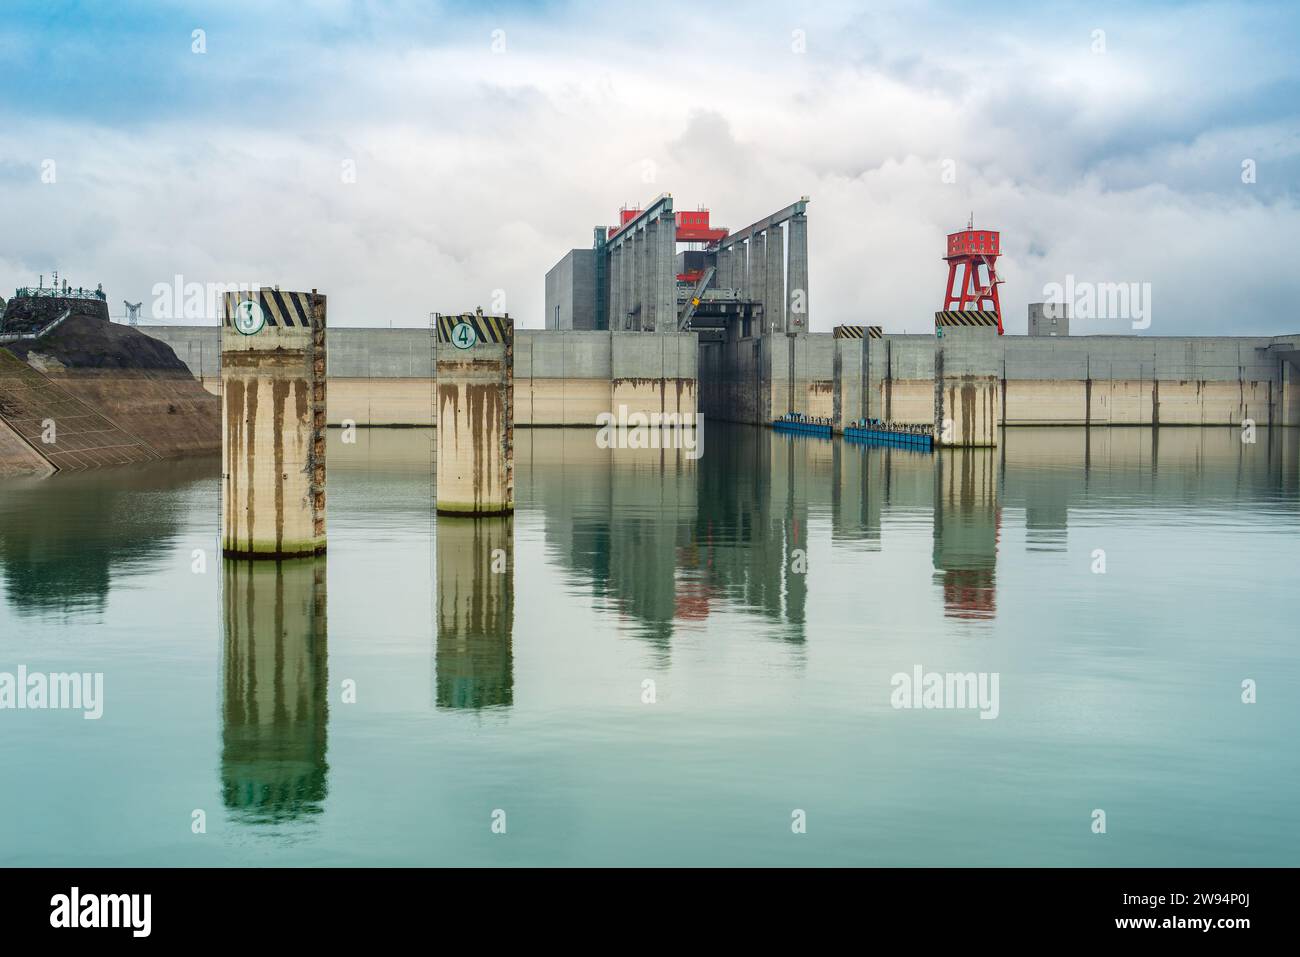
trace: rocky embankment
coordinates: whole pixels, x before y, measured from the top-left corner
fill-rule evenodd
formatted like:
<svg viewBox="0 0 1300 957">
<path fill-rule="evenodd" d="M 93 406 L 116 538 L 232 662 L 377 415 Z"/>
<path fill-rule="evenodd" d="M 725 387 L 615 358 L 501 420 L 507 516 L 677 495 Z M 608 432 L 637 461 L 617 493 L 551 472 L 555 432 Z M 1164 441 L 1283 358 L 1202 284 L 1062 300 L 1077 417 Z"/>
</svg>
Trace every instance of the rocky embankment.
<svg viewBox="0 0 1300 957">
<path fill-rule="evenodd" d="M 220 452 L 220 400 L 203 389 L 168 345 L 127 326 L 111 323 L 103 300 L 16 297 L 8 302 L 0 330 L 7 334 L 40 332 L 62 316 L 62 321 L 41 338 L 16 340 L 0 347 L 0 475 L 98 467 L 193 455 L 212 455 Z"/>
</svg>

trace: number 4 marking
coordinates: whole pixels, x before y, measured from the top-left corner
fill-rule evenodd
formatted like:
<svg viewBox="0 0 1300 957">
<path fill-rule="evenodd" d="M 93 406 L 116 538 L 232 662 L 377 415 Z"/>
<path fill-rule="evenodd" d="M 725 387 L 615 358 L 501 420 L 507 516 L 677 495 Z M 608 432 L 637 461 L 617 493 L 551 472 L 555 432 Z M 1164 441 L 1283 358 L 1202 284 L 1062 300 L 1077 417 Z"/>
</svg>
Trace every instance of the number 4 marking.
<svg viewBox="0 0 1300 957">
<path fill-rule="evenodd" d="M 477 343 L 477 332 L 473 326 L 463 321 L 458 323 L 453 327 L 451 337 L 453 345 L 459 349 L 469 349 Z"/>
</svg>

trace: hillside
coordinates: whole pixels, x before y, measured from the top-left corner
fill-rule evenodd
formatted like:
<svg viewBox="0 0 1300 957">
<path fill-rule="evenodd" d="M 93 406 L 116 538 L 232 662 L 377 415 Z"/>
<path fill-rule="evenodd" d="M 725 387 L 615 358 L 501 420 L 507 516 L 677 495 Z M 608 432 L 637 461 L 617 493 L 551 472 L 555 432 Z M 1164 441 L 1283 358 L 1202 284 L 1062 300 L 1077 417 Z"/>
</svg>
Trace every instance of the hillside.
<svg viewBox="0 0 1300 957">
<path fill-rule="evenodd" d="M 11 334 L 38 331 L 66 314 L 59 325 L 39 339 L 22 339 L 0 347 L 0 423 L 5 441 L 0 442 L 0 474 L 37 471 L 46 465 L 62 470 L 150 461 L 156 458 L 214 454 L 220 451 L 220 400 L 202 388 L 170 346 L 131 327 L 110 323 L 104 300 L 51 297 L 17 297 L 9 302 L 0 332 Z M 57 442 L 45 442 L 42 432 L 47 421 L 57 424 Z"/>
</svg>

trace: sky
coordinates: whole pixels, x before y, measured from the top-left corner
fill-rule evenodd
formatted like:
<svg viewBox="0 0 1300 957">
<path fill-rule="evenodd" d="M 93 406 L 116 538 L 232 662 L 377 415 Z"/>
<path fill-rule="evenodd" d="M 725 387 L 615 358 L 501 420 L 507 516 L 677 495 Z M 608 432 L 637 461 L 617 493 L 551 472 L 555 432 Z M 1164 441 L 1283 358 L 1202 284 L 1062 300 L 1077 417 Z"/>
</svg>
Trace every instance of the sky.
<svg viewBox="0 0 1300 957">
<path fill-rule="evenodd" d="M 1027 308 L 1052 284 L 1138 283 L 1150 306 L 1148 335 L 1300 333 L 1300 272 L 1293 263 L 1300 232 L 1300 10 L 1294 3 L 947 4 L 943 3 L 447 3 L 347 0 L 114 3 L 7 0 L 0 29 L 0 296 L 58 270 L 75 285 L 103 284 L 115 315 L 126 298 L 168 317 L 161 287 L 182 283 L 263 284 L 326 292 L 331 326 L 425 326 L 430 312 L 508 311 L 522 328 L 543 326 L 544 273 L 571 248 L 590 247 L 593 227 L 615 223 L 619 209 L 670 192 L 677 210 L 709 207 L 714 223 L 737 229 L 809 195 L 809 328 L 826 332 L 838 323 L 881 324 L 887 332 L 927 332 L 943 299 L 945 235 L 973 222 L 1002 232 L 1001 295 L 1008 332 L 1024 332 Z M 1074 320 L 1073 333 L 1130 333 L 1125 316 Z"/>
</svg>

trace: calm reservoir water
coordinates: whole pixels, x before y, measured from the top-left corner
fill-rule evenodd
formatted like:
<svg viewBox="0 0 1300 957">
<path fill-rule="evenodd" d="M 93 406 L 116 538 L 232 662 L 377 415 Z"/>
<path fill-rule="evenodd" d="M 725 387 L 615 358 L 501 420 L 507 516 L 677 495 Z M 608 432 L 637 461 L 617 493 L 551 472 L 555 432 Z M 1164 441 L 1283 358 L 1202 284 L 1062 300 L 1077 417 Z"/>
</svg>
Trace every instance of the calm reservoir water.
<svg viewBox="0 0 1300 957">
<path fill-rule="evenodd" d="M 1250 446 L 1232 429 L 1008 430 L 998 451 L 924 455 L 710 424 L 698 462 L 677 451 L 597 449 L 594 430 L 517 430 L 517 513 L 511 523 L 434 519 L 426 431 L 363 430 L 352 445 L 330 432 L 329 558 L 277 566 L 222 564 L 216 544 L 220 463 L 207 461 L 0 483 L 0 671 L 103 672 L 103 718 L 86 721 L 79 711 L 0 710 L 0 863 L 11 865 L 605 864 L 1300 865 L 1300 650 L 1300 475 L 1297 432 L 1263 431 Z M 895 709 L 892 676 L 916 670 L 998 674 L 997 718 L 970 709 Z M 1096 809 L 1106 812 L 1106 834 L 1092 833 Z M 1242 703 L 1244 681 L 1255 681 L 1257 702 Z"/>
</svg>

